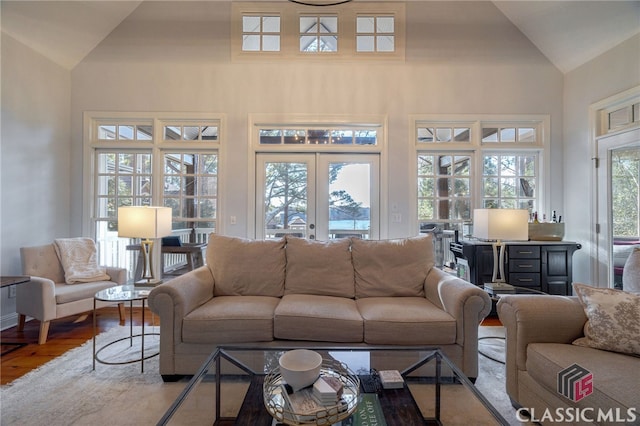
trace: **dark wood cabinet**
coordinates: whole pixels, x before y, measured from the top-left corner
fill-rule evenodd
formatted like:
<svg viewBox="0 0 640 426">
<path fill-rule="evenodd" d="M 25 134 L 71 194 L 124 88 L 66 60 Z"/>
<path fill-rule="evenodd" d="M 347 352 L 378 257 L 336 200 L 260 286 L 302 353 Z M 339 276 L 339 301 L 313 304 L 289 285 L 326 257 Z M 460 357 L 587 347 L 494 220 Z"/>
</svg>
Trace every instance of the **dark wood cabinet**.
<svg viewBox="0 0 640 426">
<path fill-rule="evenodd" d="M 504 268 L 506 282 L 512 285 L 530 288 L 551 294 L 560 295 L 571 295 L 572 271 L 572 261 L 573 253 L 582 247 L 579 243 L 564 241 L 553 242 L 532 241 L 528 242 L 507 243 Z M 452 242 L 450 248 L 456 257 L 466 259 L 469 265 L 470 281 L 478 286 L 491 281 L 493 272 L 493 251 L 491 243 L 478 241 L 459 241 Z"/>
</svg>

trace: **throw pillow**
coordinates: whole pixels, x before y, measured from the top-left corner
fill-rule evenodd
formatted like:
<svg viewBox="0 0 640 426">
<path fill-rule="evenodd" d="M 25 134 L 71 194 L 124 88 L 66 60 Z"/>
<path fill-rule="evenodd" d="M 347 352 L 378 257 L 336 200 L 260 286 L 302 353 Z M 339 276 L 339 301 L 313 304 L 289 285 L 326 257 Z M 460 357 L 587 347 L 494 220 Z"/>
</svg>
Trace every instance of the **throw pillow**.
<svg viewBox="0 0 640 426">
<path fill-rule="evenodd" d="M 356 293 L 356 298 L 371 297 L 424 297 L 424 283 L 429 272 L 434 265 L 433 244 L 431 235 L 393 240 L 363 240 L 354 238 L 352 242 L 352 258 L 355 271 Z"/>
<path fill-rule="evenodd" d="M 285 271 L 286 260 L 285 255 L 285 240 L 254 240 L 211 234 L 207 249 L 207 263 L 214 277 L 214 296 L 220 296 L 241 295 L 246 296 L 262 296 L 281 297 L 284 291 Z"/>
<path fill-rule="evenodd" d="M 97 252 L 95 243 L 91 238 L 68 238 L 56 239 L 54 242 L 54 248 L 65 273 L 65 283 L 70 284 L 100 281 L 110 281 L 110 276 L 106 274 L 106 268 L 98 266 L 97 259 Z"/>
<path fill-rule="evenodd" d="M 640 295 L 614 289 L 598 288 L 574 282 L 573 288 L 583 307 L 588 320 L 584 327 L 584 337 L 576 340 L 572 344 L 622 353 L 640 355 Z"/>
<path fill-rule="evenodd" d="M 640 248 L 635 247 L 625 262 L 622 277 L 622 287 L 624 291 L 636 293 L 640 293 Z"/>
<path fill-rule="evenodd" d="M 353 298 L 355 297 L 354 271 L 351 259 L 350 246 L 351 242 L 348 238 L 332 240 L 325 242 L 287 236 L 286 253 L 287 260 L 285 286 L 285 294 L 306 294 Z"/>
</svg>

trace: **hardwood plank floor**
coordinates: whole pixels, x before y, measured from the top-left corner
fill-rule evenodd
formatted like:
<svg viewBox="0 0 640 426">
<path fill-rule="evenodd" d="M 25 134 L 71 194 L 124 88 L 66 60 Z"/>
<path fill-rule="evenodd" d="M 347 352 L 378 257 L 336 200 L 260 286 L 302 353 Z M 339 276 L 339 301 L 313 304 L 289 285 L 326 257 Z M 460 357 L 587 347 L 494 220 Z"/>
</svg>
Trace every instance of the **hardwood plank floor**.
<svg viewBox="0 0 640 426">
<path fill-rule="evenodd" d="M 38 345 L 38 339 L 40 322 L 36 320 L 26 322 L 23 332 L 18 332 L 15 327 L 0 332 L 0 342 L 3 353 L 0 357 L 0 385 L 7 384 L 70 350 L 83 344 L 93 338 L 93 318 L 90 312 L 85 319 L 81 314 L 52 321 L 50 327 L 47 342 L 43 345 Z M 98 334 L 120 325 L 119 315 L 117 307 L 107 307 L 98 309 L 96 319 Z M 155 325 L 159 325 L 159 318 L 153 314 L 146 307 L 145 316 L 145 323 L 150 325 L 153 320 Z M 141 307 L 133 307 L 133 325 L 141 325 Z M 5 344 L 8 342 L 26 344 L 21 347 Z M 127 325 L 129 320 L 129 310 L 128 305 L 125 310 Z"/>
</svg>

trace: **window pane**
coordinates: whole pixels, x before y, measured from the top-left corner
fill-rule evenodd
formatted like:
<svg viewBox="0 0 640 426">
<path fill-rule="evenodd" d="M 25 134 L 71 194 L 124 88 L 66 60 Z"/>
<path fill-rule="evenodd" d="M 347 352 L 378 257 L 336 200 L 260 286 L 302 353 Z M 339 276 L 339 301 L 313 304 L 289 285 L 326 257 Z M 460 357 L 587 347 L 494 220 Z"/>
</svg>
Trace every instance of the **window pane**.
<svg viewBox="0 0 640 426">
<path fill-rule="evenodd" d="M 360 131 L 355 131 L 355 144 L 360 145 L 377 145 L 377 130 L 364 130 Z"/>
<path fill-rule="evenodd" d="M 515 142 L 516 140 L 516 129 L 514 128 L 508 128 L 506 129 L 500 129 L 500 142 Z"/>
<path fill-rule="evenodd" d="M 470 161 L 471 161 L 469 156 L 454 156 L 455 166 L 454 175 L 463 176 L 468 176 L 470 173 Z"/>
<path fill-rule="evenodd" d="M 244 35 L 243 38 L 242 50 L 245 51 L 259 51 L 260 49 L 260 36 L 258 35 Z"/>
<path fill-rule="evenodd" d="M 433 164 L 433 157 L 431 156 L 420 155 L 418 158 L 418 174 L 423 175 L 433 175 L 434 171 Z"/>
<path fill-rule="evenodd" d="M 518 175 L 523 176 L 536 176 L 536 156 L 518 156 L 518 167 L 517 171 Z"/>
<path fill-rule="evenodd" d="M 304 144 L 305 140 L 306 132 L 303 130 L 284 130 L 284 144 Z"/>
<path fill-rule="evenodd" d="M 432 128 L 418 128 L 417 131 L 418 142 L 421 143 L 429 143 L 434 141 L 434 129 Z"/>
<path fill-rule="evenodd" d="M 137 127 L 137 140 L 151 140 L 152 138 L 153 126 L 150 126 L 140 125 L 138 126 Z"/>
<path fill-rule="evenodd" d="M 394 17 L 377 17 L 377 32 L 380 33 L 393 33 L 394 31 Z"/>
<path fill-rule="evenodd" d="M 528 142 L 526 143 L 536 142 L 536 133 L 535 128 L 518 128 L 518 141 L 521 142 Z"/>
<path fill-rule="evenodd" d="M 258 16 L 243 16 L 243 32 L 260 32 L 260 17 Z"/>
<path fill-rule="evenodd" d="M 499 187 L 498 182 L 498 178 L 483 178 L 483 192 L 482 197 L 498 197 L 499 193 L 498 189 Z"/>
<path fill-rule="evenodd" d="M 496 176 L 498 173 L 498 157 L 496 156 L 485 156 L 484 159 L 483 175 L 488 176 Z"/>
<path fill-rule="evenodd" d="M 357 36 L 357 51 L 360 52 L 373 52 L 374 50 L 374 36 Z"/>
<path fill-rule="evenodd" d="M 337 17 L 333 16 L 325 16 L 320 18 L 320 32 L 323 33 L 334 33 L 334 34 L 338 32 L 338 21 Z"/>
<path fill-rule="evenodd" d="M 164 140 L 180 140 L 181 138 L 181 127 L 177 126 L 165 126 L 164 129 Z"/>
<path fill-rule="evenodd" d="M 325 130 L 309 130 L 308 133 L 309 140 L 309 144 L 328 144 L 329 142 L 329 131 Z"/>
<path fill-rule="evenodd" d="M 520 185 L 519 186 L 519 191 L 518 196 L 524 198 L 535 198 L 535 190 L 536 180 L 534 179 L 519 178 Z"/>
<path fill-rule="evenodd" d="M 185 126 L 183 129 L 184 134 L 183 139 L 186 140 L 198 140 L 199 138 L 199 132 L 200 128 L 197 126 Z"/>
<path fill-rule="evenodd" d="M 315 33 L 317 32 L 316 27 L 317 29 L 317 18 L 315 17 L 300 17 L 300 32 L 301 34 L 308 33 Z"/>
<path fill-rule="evenodd" d="M 280 36 L 278 35 L 267 35 L 263 36 L 263 51 L 280 51 Z"/>
<path fill-rule="evenodd" d="M 437 129 L 436 130 L 436 137 L 438 142 L 447 142 L 451 141 L 452 134 L 452 130 L 448 128 L 439 128 Z"/>
<path fill-rule="evenodd" d="M 216 126 L 204 126 L 202 130 L 202 139 L 205 140 L 217 140 L 218 138 L 218 127 Z"/>
<path fill-rule="evenodd" d="M 357 18 L 356 22 L 357 26 L 357 33 L 373 33 L 374 31 L 374 17 L 370 16 L 362 16 Z"/>
<path fill-rule="evenodd" d="M 482 142 L 498 142 L 498 129 L 496 128 L 483 128 L 482 131 L 483 133 Z"/>
<path fill-rule="evenodd" d="M 332 143 L 335 144 L 352 144 L 353 142 L 353 132 L 351 131 L 345 130 L 342 130 L 338 131 L 332 131 L 331 138 Z"/>
<path fill-rule="evenodd" d="M 501 156 L 500 165 L 501 163 L 500 174 L 503 176 L 512 176 L 516 174 L 516 156 Z"/>
<path fill-rule="evenodd" d="M 103 140 L 114 140 L 116 137 L 116 126 L 114 125 L 102 125 L 98 126 L 98 139 Z"/>
<path fill-rule="evenodd" d="M 316 36 L 301 36 L 300 39 L 300 51 L 305 52 L 316 52 L 318 51 L 318 47 L 317 38 Z"/>
<path fill-rule="evenodd" d="M 281 144 L 282 142 L 281 135 L 282 137 L 282 130 L 260 130 L 260 144 Z"/>
<path fill-rule="evenodd" d="M 274 16 L 266 16 L 268 17 L 263 17 L 263 32 L 268 33 L 279 33 L 280 31 L 280 17 Z"/>
<path fill-rule="evenodd" d="M 625 107 L 609 113 L 609 129 L 614 129 L 629 124 L 629 107 Z"/>
<path fill-rule="evenodd" d="M 395 36 L 378 36 L 377 39 L 377 50 L 380 52 L 392 52 L 395 50 L 394 37 Z"/>
<path fill-rule="evenodd" d="M 418 197 L 433 197 L 434 193 L 434 178 L 418 178 Z"/>
<path fill-rule="evenodd" d="M 516 197 L 517 193 L 516 192 L 516 178 L 500 178 L 500 184 L 501 196 L 504 200 L 505 197 L 512 198 Z"/>
<path fill-rule="evenodd" d="M 118 138 L 121 140 L 133 140 L 134 132 L 134 126 L 127 126 L 122 125 L 118 126 Z"/>
<path fill-rule="evenodd" d="M 470 180 L 467 178 L 458 178 L 454 180 L 454 187 L 452 193 L 453 191 L 454 196 L 466 196 L 470 195 Z"/>
<path fill-rule="evenodd" d="M 432 200 L 427 199 L 423 199 L 418 201 L 418 218 L 421 220 L 431 220 L 435 218 L 434 214 L 435 210 L 434 206 L 435 202 Z"/>
<path fill-rule="evenodd" d="M 321 51 L 326 52 L 336 52 L 338 49 L 338 41 L 337 36 L 330 35 L 320 36 L 320 41 Z"/>
<path fill-rule="evenodd" d="M 470 140 L 470 128 L 455 128 L 454 131 L 454 141 L 459 142 L 469 142 Z"/>
<path fill-rule="evenodd" d="M 633 105 L 633 122 L 637 122 L 640 121 L 640 103 L 637 103 Z"/>
</svg>

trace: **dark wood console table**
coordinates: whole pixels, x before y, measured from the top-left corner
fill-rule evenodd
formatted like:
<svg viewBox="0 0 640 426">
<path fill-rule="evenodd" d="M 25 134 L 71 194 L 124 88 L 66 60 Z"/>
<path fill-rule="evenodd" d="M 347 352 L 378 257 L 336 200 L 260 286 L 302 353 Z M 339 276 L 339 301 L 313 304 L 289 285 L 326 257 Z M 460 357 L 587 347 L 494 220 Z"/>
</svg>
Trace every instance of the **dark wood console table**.
<svg viewBox="0 0 640 426">
<path fill-rule="evenodd" d="M 506 243 L 506 252 L 504 269 L 506 282 L 515 286 L 528 288 L 550 294 L 559 295 L 572 295 L 572 257 L 574 252 L 581 248 L 581 244 L 569 241 L 530 241 L 528 242 L 516 242 Z M 466 259 L 469 265 L 470 281 L 479 286 L 491 281 L 493 272 L 493 250 L 490 242 L 474 240 L 464 240 L 450 243 L 450 249 L 456 257 Z"/>
</svg>

